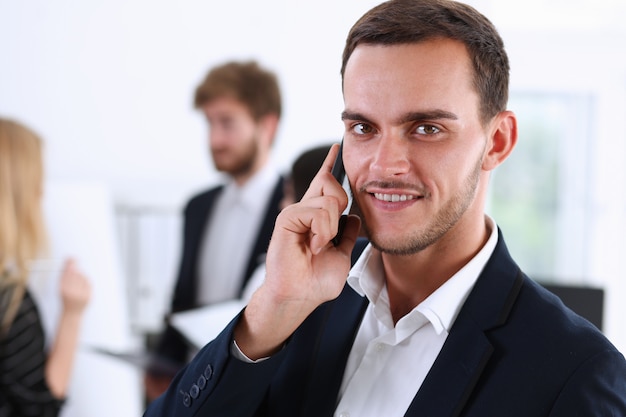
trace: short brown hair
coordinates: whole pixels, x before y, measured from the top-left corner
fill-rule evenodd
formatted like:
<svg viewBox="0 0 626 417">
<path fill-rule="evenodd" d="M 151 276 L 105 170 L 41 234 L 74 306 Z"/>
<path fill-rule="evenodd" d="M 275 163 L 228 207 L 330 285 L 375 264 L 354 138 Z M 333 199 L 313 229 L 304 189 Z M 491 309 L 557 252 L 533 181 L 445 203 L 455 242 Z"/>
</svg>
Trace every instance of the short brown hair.
<svg viewBox="0 0 626 417">
<path fill-rule="evenodd" d="M 376 44 L 389 45 L 415 43 L 440 38 L 453 39 L 461 42 L 466 46 L 474 71 L 474 85 L 480 99 L 480 114 L 482 122 L 486 122 L 501 111 L 505 110 L 508 100 L 509 72 L 509 63 L 502 39 L 493 25 L 488 19 L 473 8 L 465 4 L 449 0 L 391 0 L 374 7 L 358 20 L 349 32 L 343 54 L 341 74 L 343 80 L 347 63 L 351 55 L 359 44 Z"/>
<path fill-rule="evenodd" d="M 217 98 L 228 96 L 236 99 L 247 106 L 253 118 L 257 120 L 266 115 L 274 114 L 281 118 L 281 96 L 278 81 L 275 74 L 262 68 L 254 61 L 247 62 L 229 62 L 211 69 L 203 81 L 197 88 L 195 93 L 194 104 L 196 108 L 200 108 L 207 103 Z"/>
</svg>

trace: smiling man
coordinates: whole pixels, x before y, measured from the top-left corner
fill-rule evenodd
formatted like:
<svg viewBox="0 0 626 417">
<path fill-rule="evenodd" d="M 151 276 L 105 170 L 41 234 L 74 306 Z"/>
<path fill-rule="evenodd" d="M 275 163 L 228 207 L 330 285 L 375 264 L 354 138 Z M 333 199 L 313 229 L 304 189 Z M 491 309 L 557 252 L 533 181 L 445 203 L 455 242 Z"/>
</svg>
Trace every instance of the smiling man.
<svg viewBox="0 0 626 417">
<path fill-rule="evenodd" d="M 507 109 L 509 63 L 500 37 L 490 21 L 466 4 L 443 0 L 391 0 L 370 10 L 351 28 L 343 55 L 344 131 L 343 160 L 355 203 L 359 208 L 370 243 L 350 270 L 350 258 L 361 221 L 350 215 L 338 246 L 331 243 L 349 198 L 330 172 L 339 147 L 335 145 L 302 201 L 283 210 L 277 219 L 266 262 L 266 278 L 245 309 L 213 342 L 209 343 L 146 414 L 150 416 L 219 415 L 254 416 L 520 416 L 626 416 L 626 363 L 623 356 L 598 330 L 525 275 L 510 257 L 499 228 L 484 211 L 490 173 L 510 155 L 517 141 L 516 115 Z"/>
</svg>

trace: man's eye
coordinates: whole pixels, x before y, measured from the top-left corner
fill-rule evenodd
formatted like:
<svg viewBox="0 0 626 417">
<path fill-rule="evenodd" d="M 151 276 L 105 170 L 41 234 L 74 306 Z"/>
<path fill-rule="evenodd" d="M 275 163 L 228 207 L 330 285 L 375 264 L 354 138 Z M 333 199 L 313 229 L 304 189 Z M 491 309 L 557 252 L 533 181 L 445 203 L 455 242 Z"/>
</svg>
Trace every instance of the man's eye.
<svg viewBox="0 0 626 417">
<path fill-rule="evenodd" d="M 419 125 L 417 129 L 417 133 L 419 134 L 428 135 L 432 135 L 440 132 L 440 129 L 432 125 Z"/>
<path fill-rule="evenodd" d="M 358 134 L 367 134 L 372 132 L 372 127 L 366 124 L 360 123 L 353 126 L 353 128 L 354 132 Z"/>
</svg>

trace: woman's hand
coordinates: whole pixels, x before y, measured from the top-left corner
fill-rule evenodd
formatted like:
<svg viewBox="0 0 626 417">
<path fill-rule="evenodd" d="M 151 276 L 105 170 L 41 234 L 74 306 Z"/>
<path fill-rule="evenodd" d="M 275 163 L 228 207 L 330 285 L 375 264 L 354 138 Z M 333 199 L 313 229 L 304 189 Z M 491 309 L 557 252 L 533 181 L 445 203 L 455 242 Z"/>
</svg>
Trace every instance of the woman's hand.
<svg viewBox="0 0 626 417">
<path fill-rule="evenodd" d="M 88 280 L 78 267 L 76 261 L 70 258 L 65 261 L 60 278 L 60 295 L 62 300 L 63 308 L 66 312 L 78 313 L 82 313 L 87 305 L 91 297 L 91 286 Z"/>
</svg>

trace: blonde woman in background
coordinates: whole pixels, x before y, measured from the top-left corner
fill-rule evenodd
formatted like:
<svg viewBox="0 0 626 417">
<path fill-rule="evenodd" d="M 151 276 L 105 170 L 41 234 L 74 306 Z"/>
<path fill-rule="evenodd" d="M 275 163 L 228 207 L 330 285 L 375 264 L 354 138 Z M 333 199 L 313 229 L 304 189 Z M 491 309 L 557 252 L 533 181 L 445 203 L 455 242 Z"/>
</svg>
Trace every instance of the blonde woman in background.
<svg viewBox="0 0 626 417">
<path fill-rule="evenodd" d="M 28 290 L 29 264 L 39 256 L 44 248 L 45 236 L 41 204 L 43 188 L 42 142 L 34 132 L 17 122 L 0 118 L 0 391 L 0 417 L 57 416 L 64 402 L 70 380 L 72 367 L 77 348 L 82 317 L 91 295 L 91 288 L 88 281 L 78 269 L 73 260 L 65 260 L 59 284 L 62 309 L 50 350 L 46 353 L 44 331 L 36 304 Z"/>
</svg>

